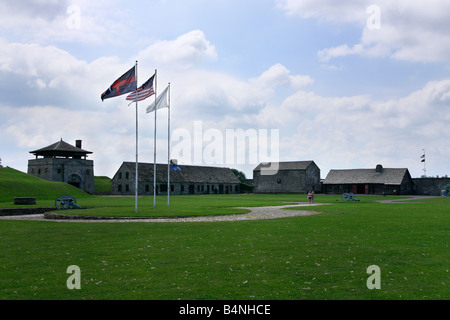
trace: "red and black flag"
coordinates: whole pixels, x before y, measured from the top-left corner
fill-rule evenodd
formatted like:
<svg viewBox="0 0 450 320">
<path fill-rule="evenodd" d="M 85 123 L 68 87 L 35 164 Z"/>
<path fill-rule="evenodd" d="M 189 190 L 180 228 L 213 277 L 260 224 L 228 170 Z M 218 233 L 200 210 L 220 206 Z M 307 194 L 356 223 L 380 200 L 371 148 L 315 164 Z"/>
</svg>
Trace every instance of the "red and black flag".
<svg viewBox="0 0 450 320">
<path fill-rule="evenodd" d="M 114 97 L 137 90 L 136 71 L 136 66 L 132 68 L 115 81 L 101 96 L 102 101 L 106 99 Z"/>
</svg>

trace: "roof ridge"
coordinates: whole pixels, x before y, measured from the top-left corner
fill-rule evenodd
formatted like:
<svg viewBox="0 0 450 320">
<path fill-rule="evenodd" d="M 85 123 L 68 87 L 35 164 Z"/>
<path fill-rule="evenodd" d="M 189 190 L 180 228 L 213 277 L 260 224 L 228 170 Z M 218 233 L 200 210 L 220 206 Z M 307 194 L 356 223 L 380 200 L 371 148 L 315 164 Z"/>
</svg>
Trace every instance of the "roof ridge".
<svg viewBox="0 0 450 320">
<path fill-rule="evenodd" d="M 62 137 L 61 140 L 56 143 L 54 148 L 53 149 L 53 150 L 57 150 L 59 147 L 61 142 L 63 142 Z"/>
</svg>

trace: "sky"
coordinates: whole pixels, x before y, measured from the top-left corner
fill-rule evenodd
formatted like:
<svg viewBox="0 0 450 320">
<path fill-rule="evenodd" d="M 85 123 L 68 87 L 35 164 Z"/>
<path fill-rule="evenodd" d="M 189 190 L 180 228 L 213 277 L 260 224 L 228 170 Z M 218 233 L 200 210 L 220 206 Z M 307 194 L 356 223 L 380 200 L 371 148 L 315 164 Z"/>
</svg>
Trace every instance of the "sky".
<svg viewBox="0 0 450 320">
<path fill-rule="evenodd" d="M 158 95 L 170 84 L 170 158 L 181 164 L 207 165 L 236 168 L 252 179 L 252 171 L 260 162 L 313 160 L 320 168 L 323 179 L 331 169 L 374 168 L 378 163 L 388 168 L 408 168 L 413 178 L 425 174 L 421 156 L 425 153 L 426 176 L 444 176 L 450 174 L 449 106 L 450 102 L 450 2 L 446 0 L 379 0 L 191 0 L 109 1 L 71 0 L 0 1 L 0 156 L 2 165 L 26 172 L 28 160 L 34 158 L 29 152 L 63 140 L 74 145 L 76 140 L 83 140 L 82 148 L 94 153 L 88 156 L 94 163 L 94 175 L 113 177 L 122 161 L 136 161 L 136 119 L 138 124 L 138 161 L 153 163 L 155 114 L 145 112 L 153 97 L 130 106 L 123 95 L 102 101 L 100 96 L 114 81 L 137 63 L 138 86 L 157 72 L 156 89 Z M 166 162 L 168 157 L 168 108 L 156 112 L 156 150 L 158 164 Z"/>
</svg>

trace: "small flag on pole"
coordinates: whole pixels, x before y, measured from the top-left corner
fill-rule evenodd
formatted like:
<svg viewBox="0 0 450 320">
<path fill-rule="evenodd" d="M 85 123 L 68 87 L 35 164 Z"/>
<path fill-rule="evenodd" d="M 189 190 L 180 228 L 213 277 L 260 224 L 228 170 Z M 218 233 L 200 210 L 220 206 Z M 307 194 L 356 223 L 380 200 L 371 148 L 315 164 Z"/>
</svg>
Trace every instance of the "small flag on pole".
<svg viewBox="0 0 450 320">
<path fill-rule="evenodd" d="M 180 167 L 178 165 L 176 160 L 170 160 L 169 163 L 173 170 L 175 171 L 179 170 L 177 171 L 182 171 Z"/>
<path fill-rule="evenodd" d="M 126 97 L 126 100 L 131 101 L 140 101 L 144 100 L 154 94 L 153 82 L 155 75 L 154 75 L 150 78 L 142 85 L 137 89 L 137 93 L 135 92 L 134 92 L 130 94 Z"/>
<path fill-rule="evenodd" d="M 132 91 L 136 91 L 137 86 L 136 75 L 136 66 L 132 68 L 115 81 L 101 96 L 102 101 L 106 99 L 118 96 Z"/>
<path fill-rule="evenodd" d="M 150 113 L 156 110 L 157 109 L 165 108 L 166 106 L 167 108 L 169 107 L 168 100 L 168 93 L 169 85 L 156 99 L 152 104 L 147 107 L 146 112 L 149 113 Z"/>
</svg>

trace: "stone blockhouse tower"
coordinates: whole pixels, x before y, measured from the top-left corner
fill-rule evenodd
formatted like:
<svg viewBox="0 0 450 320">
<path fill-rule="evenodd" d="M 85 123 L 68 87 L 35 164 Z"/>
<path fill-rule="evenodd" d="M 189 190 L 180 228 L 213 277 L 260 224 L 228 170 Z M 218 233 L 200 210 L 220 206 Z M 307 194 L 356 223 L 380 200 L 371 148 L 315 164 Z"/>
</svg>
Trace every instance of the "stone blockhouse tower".
<svg viewBox="0 0 450 320">
<path fill-rule="evenodd" d="M 94 193 L 94 174 L 93 161 L 86 159 L 88 154 L 92 154 L 92 152 L 81 149 L 82 140 L 77 140 L 74 146 L 62 140 L 46 147 L 30 152 L 35 155 L 35 159 L 28 160 L 28 174 L 50 181 L 58 181 L 68 183 L 88 193 Z"/>
</svg>

